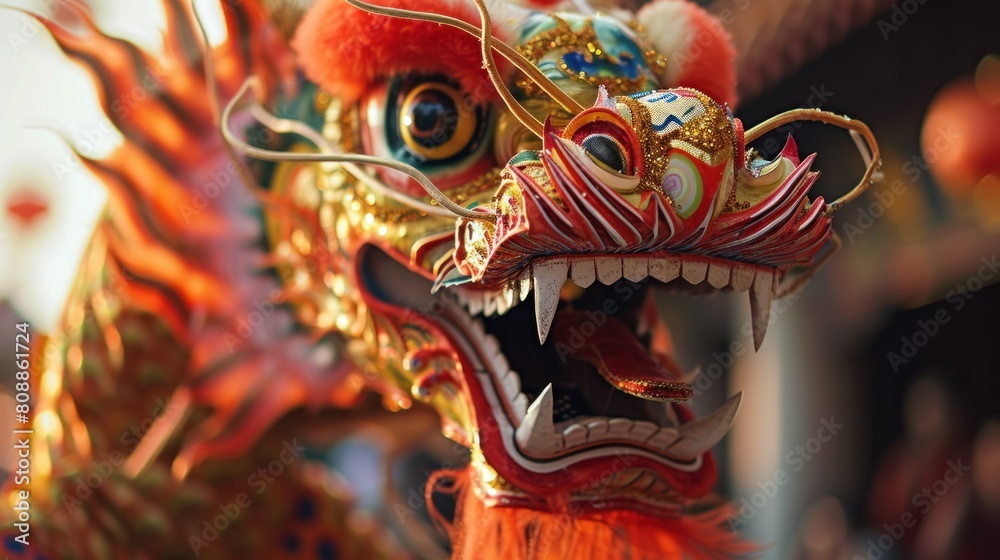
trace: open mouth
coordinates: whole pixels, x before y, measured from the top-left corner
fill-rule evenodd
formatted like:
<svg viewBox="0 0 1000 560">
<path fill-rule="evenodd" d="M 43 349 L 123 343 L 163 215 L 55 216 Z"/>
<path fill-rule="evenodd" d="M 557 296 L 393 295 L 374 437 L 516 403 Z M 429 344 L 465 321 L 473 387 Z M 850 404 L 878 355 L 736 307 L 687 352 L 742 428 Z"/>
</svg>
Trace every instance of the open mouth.
<svg viewBox="0 0 1000 560">
<path fill-rule="evenodd" d="M 660 326 L 652 300 L 653 287 L 698 294 L 736 290 L 754 292 L 755 276 L 759 275 L 770 299 L 772 271 L 768 267 L 739 268 L 752 271 L 749 277 L 731 274 L 723 261 L 662 253 L 643 255 L 582 255 L 537 259 L 517 283 L 494 291 L 457 286 L 440 289 L 432 296 L 430 281 L 407 271 L 407 290 L 388 292 L 371 280 L 401 277 L 403 266 L 379 250 L 366 251 L 368 293 L 411 309 L 440 309 L 431 319 L 442 328 L 462 360 L 465 386 L 473 403 L 483 450 L 500 450 L 525 472 L 550 475 L 585 462 L 607 460 L 624 455 L 644 459 L 644 465 L 658 470 L 693 473 L 703 468 L 705 454 L 726 434 L 735 417 L 741 398 L 738 394 L 710 415 L 697 420 L 680 403 L 691 397 L 690 376 L 685 376 L 667 353 L 657 352 L 655 341 Z M 769 302 L 758 302 L 754 308 L 769 309 Z M 660 480 L 660 488 L 667 493 L 671 485 Z M 727 270 L 724 283 L 720 271 Z"/>
<path fill-rule="evenodd" d="M 519 282 L 516 294 L 505 288 L 498 293 L 452 288 L 470 315 L 482 314 L 487 343 L 498 345 L 508 371 L 494 376 L 515 429 L 517 451 L 533 459 L 554 460 L 606 445 L 625 445 L 650 452 L 674 466 L 688 465 L 716 444 L 728 431 L 739 405 L 738 395 L 704 419 L 684 421 L 674 404 L 691 398 L 690 375 L 683 375 L 670 354 L 656 352 L 652 343 L 659 322 L 651 298 L 653 286 L 695 294 L 738 289 L 752 292 L 753 279 L 722 277 L 726 264 L 667 255 L 579 256 L 535 261 L 529 282 Z M 761 278 L 769 278 L 770 270 L 760 269 Z M 768 281 L 766 293 L 769 299 L 772 285 Z M 708 270 L 716 271 L 710 284 Z"/>
</svg>

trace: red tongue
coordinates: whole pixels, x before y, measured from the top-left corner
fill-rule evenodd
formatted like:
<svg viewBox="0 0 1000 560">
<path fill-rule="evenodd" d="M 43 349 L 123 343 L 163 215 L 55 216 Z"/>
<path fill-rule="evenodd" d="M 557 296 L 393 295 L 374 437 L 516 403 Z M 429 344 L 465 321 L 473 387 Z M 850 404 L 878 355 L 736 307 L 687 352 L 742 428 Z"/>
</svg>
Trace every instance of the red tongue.
<svg viewBox="0 0 1000 560">
<path fill-rule="evenodd" d="M 678 381 L 676 377 L 667 372 L 654 361 L 649 353 L 623 323 L 614 318 L 603 314 L 598 315 L 570 309 L 560 309 L 556 315 L 552 329 L 553 340 L 567 348 L 558 348 L 560 356 L 585 360 L 592 364 L 606 380 L 621 391 L 644 399 L 677 402 L 687 401 L 693 394 L 692 386 Z M 606 319 L 599 326 L 594 319 Z"/>
</svg>

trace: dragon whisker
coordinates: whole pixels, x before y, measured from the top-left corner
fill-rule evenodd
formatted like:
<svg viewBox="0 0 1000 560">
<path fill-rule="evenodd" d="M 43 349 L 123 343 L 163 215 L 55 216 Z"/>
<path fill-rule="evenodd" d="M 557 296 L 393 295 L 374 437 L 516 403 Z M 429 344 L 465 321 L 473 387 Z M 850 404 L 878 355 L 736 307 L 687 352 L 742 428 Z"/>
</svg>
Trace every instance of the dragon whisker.
<svg viewBox="0 0 1000 560">
<path fill-rule="evenodd" d="M 867 167 L 866 171 L 859 183 L 846 194 L 828 204 L 826 215 L 831 216 L 843 205 L 850 202 L 859 196 L 876 180 L 881 180 L 882 176 L 879 172 L 882 164 L 878 144 L 869 127 L 860 121 L 818 109 L 793 109 L 770 118 L 748 130 L 745 135 L 745 143 L 749 144 L 764 134 L 786 124 L 797 121 L 813 121 L 836 126 L 849 131 Z M 864 144 L 868 145 L 866 150 Z"/>
</svg>

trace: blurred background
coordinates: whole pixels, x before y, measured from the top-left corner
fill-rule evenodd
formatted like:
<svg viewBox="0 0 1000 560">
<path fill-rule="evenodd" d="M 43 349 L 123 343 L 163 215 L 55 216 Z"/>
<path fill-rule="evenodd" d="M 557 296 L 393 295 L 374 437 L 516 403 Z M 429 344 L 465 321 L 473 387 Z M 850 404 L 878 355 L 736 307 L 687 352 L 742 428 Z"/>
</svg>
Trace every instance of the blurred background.
<svg viewBox="0 0 1000 560">
<path fill-rule="evenodd" d="M 722 0 L 700 3 L 719 16 L 732 35 L 739 54 L 741 99 L 736 115 L 750 125 L 793 107 L 818 107 L 864 120 L 880 139 L 885 179 L 835 218 L 843 248 L 797 297 L 776 304 L 767 339 L 758 354 L 748 350 L 748 310 L 743 298 L 686 299 L 662 296 L 661 305 L 672 326 L 686 367 L 702 366 L 696 409 L 711 410 L 739 389 L 746 393 L 734 430 L 716 451 L 723 469 L 718 490 L 740 508 L 731 525 L 767 545 L 766 558 L 997 558 L 990 540 L 1000 533 L 1000 285 L 1000 4 L 986 1 L 904 0 Z M 42 26 L 14 9 L 0 9 L 0 214 L 0 339 L 12 339 L 14 322 L 25 319 L 40 333 L 56 326 L 77 267 L 106 199 L 102 186 L 77 160 L 73 150 L 95 158 L 112 151 L 122 140 L 99 108 L 86 74 L 67 60 Z M 326 462 L 368 516 L 377 517 L 392 510 L 385 484 L 397 486 L 402 501 L 441 461 L 441 455 L 424 453 L 402 460 L 386 481 L 382 447 L 360 436 L 329 450 Z M 823 171 L 815 190 L 830 200 L 860 178 L 864 167 L 848 137 L 817 124 L 777 131 L 780 142 L 758 141 L 760 152 L 773 156 L 791 131 L 803 153 L 820 152 L 814 168 Z M 106 30 L 155 52 L 162 13 L 153 2 L 117 2 L 91 1 Z M 0 433 L 0 469 L 11 463 L 6 433 Z M 3 2 L 45 13 L 45 2 Z M 441 553 L 440 545 L 422 543 L 428 557 Z M 0 396 L 4 408 L 12 404 L 10 386 Z M 454 455 L 448 443 L 438 443 L 444 456 Z"/>
</svg>

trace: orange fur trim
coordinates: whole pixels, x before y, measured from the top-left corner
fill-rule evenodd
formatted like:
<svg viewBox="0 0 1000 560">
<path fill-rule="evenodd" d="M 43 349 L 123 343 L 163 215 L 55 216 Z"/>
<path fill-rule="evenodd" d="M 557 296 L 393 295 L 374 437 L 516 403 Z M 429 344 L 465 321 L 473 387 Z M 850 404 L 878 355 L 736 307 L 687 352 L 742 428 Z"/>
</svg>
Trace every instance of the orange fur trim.
<svg viewBox="0 0 1000 560">
<path fill-rule="evenodd" d="M 483 68 L 479 39 L 459 30 L 432 23 L 374 15 L 353 7 L 342 0 L 319 0 L 308 10 L 291 43 L 307 76 L 332 94 L 351 104 L 376 82 L 391 75 L 415 72 L 445 75 L 458 81 L 465 91 L 479 101 L 491 98 L 496 94 Z M 480 17 L 473 4 L 446 0 L 378 0 L 378 5 L 448 15 L 480 27 Z M 505 40 L 494 24 L 493 35 Z M 503 70 L 505 61 L 495 55 L 498 64 Z"/>
<path fill-rule="evenodd" d="M 616 510 L 591 514 L 572 514 L 568 512 L 549 512 L 506 506 L 489 507 L 477 496 L 468 467 L 465 471 L 444 471 L 433 476 L 429 482 L 427 504 L 433 504 L 430 495 L 436 492 L 455 494 L 457 506 L 454 524 L 444 524 L 438 515 L 434 517 L 451 535 L 455 559 L 497 560 L 513 558 L 535 560 L 612 560 L 622 558 L 668 560 L 672 559 L 717 560 L 746 557 L 758 551 L 757 546 L 742 539 L 725 526 L 725 520 L 732 511 L 728 505 L 702 514 L 672 518 L 660 518 L 629 510 Z"/>
</svg>

